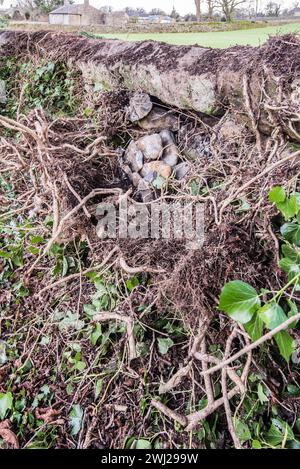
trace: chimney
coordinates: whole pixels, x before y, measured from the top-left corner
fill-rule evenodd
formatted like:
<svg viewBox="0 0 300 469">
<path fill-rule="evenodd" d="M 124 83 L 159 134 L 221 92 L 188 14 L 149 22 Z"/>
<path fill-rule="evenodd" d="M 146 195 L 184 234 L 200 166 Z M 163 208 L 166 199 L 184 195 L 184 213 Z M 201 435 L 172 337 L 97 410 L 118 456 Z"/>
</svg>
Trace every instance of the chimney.
<svg viewBox="0 0 300 469">
<path fill-rule="evenodd" d="M 69 4 L 69 0 L 64 0 L 64 6 L 70 5 Z"/>
<path fill-rule="evenodd" d="M 84 0 L 84 5 L 85 7 L 89 7 L 89 0 Z"/>
</svg>

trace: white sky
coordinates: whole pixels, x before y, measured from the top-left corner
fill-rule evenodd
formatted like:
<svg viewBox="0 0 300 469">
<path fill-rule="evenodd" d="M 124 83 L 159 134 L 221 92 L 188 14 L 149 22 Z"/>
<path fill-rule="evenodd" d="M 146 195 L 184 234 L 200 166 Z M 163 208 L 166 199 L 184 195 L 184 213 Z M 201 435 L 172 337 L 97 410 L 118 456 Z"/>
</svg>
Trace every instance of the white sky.
<svg viewBox="0 0 300 469">
<path fill-rule="evenodd" d="M 194 0 L 153 0 L 149 1 L 145 0 L 90 0 L 90 3 L 94 6 L 98 8 L 102 6 L 108 5 L 112 6 L 116 10 L 122 10 L 125 6 L 136 7 L 142 7 L 147 10 L 151 10 L 153 8 L 160 8 L 164 10 L 168 13 L 170 13 L 174 4 L 176 9 L 180 14 L 184 14 L 195 11 Z M 293 5 L 295 0 L 274 0 L 282 4 L 282 9 L 289 7 Z M 4 0 L 4 4 L 1 8 L 5 8 L 10 6 L 14 4 L 14 0 Z M 270 0 L 260 0 L 262 5 L 266 4 Z M 75 3 L 83 3 L 83 0 L 75 0 Z M 203 0 L 203 4 L 205 1 Z"/>
</svg>

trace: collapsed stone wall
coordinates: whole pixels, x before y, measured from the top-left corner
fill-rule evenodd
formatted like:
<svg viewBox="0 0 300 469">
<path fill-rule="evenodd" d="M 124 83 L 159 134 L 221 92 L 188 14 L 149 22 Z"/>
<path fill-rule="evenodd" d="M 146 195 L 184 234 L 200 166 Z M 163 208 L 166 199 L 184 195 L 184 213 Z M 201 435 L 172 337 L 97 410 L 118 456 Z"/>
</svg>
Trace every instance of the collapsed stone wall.
<svg viewBox="0 0 300 469">
<path fill-rule="evenodd" d="M 116 40 L 95 40 L 70 34 L 41 31 L 37 32 L 3 31 L 0 34 L 1 56 L 33 53 L 56 60 L 65 61 L 82 72 L 86 85 L 92 87 L 96 84 L 104 89 L 115 89 L 142 90 L 166 104 L 184 110 L 192 110 L 205 115 L 220 116 L 230 108 L 237 119 L 253 129 L 258 128 L 266 134 L 271 134 L 273 130 L 279 126 L 294 140 L 299 141 L 299 120 L 294 119 L 300 104 L 300 39 L 292 35 L 272 38 L 261 47 L 236 46 L 225 50 L 204 48 L 197 46 L 177 46 L 151 41 L 132 43 Z"/>
</svg>

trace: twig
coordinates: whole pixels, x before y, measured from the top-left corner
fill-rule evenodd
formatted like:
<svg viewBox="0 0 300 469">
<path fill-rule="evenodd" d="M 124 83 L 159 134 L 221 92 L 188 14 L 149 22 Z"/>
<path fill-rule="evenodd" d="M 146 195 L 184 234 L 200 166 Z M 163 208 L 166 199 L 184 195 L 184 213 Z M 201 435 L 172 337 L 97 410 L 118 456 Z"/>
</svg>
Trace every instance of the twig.
<svg viewBox="0 0 300 469">
<path fill-rule="evenodd" d="M 226 207 L 233 201 L 242 193 L 255 182 L 282 165 L 287 162 L 296 158 L 300 156 L 300 150 L 299 150 L 287 156 L 267 167 L 260 173 L 254 177 L 232 194 L 229 198 L 225 200 L 220 210 L 219 214 L 218 225 L 222 224 L 221 223 L 222 215 Z"/>
<path fill-rule="evenodd" d="M 129 362 L 137 357 L 136 350 L 135 341 L 133 332 L 133 328 L 134 326 L 132 318 L 128 316 L 127 316 L 112 312 L 102 312 L 104 313 L 99 313 L 93 316 L 92 321 L 95 322 L 99 322 L 109 320 L 115 320 L 125 322 L 127 327 L 128 344 L 129 352 Z"/>
<path fill-rule="evenodd" d="M 174 388 L 179 385 L 182 379 L 183 378 L 188 375 L 191 369 L 192 364 L 191 360 L 187 365 L 181 368 L 171 377 L 167 383 L 164 383 L 160 385 L 159 390 L 159 394 L 164 394 L 169 392 Z"/>
<path fill-rule="evenodd" d="M 206 372 L 202 372 L 201 374 L 211 374 L 216 372 L 225 367 L 242 356 L 253 350 L 267 341 L 271 339 L 279 332 L 286 329 L 294 322 L 300 320 L 300 313 L 291 317 L 283 323 L 271 331 L 269 332 L 253 343 L 248 345 L 238 352 L 232 356 L 213 367 L 208 369 Z"/>
<path fill-rule="evenodd" d="M 187 418 L 177 412 L 172 410 L 159 401 L 153 399 L 150 404 L 166 416 L 181 424 L 184 428 L 187 424 Z"/>
<path fill-rule="evenodd" d="M 230 433 L 236 449 L 241 449 L 242 447 L 239 439 L 236 434 L 233 421 L 228 397 L 227 382 L 227 366 L 222 369 L 221 379 L 221 383 L 224 402 L 224 407 L 227 421 L 228 429 Z M 237 327 L 232 332 L 227 340 L 225 350 L 225 360 L 230 354 L 233 341 L 237 335 Z M 204 377 L 210 375 L 204 375 Z"/>
<path fill-rule="evenodd" d="M 75 197 L 80 204 L 82 201 L 81 197 L 79 195 L 76 191 L 72 186 L 69 181 L 67 176 L 64 172 L 64 179 L 67 186 L 70 191 Z M 91 216 L 87 209 L 85 205 L 83 205 L 83 210 L 86 216 L 87 216 L 90 220 Z"/>
<path fill-rule="evenodd" d="M 201 421 L 205 419 L 214 412 L 221 406 L 224 404 L 224 398 L 222 397 L 217 400 L 215 400 L 213 404 L 209 405 L 204 409 L 200 411 L 195 412 L 187 416 L 188 424 L 185 430 L 190 431 L 194 429 L 199 423 Z M 246 363 L 241 378 L 243 383 L 246 383 L 247 377 L 249 373 L 250 368 L 252 359 L 251 351 L 249 351 Z M 239 393 L 239 387 L 237 386 L 232 389 L 232 390 L 228 392 L 227 397 L 230 400 L 237 394 Z"/>
<path fill-rule="evenodd" d="M 239 387 L 241 395 L 245 393 L 245 387 L 241 379 L 232 368 L 227 368 L 227 373 L 230 379 Z M 215 364 L 220 364 L 221 362 L 222 361 L 213 356 L 209 355 L 204 355 L 199 352 L 196 352 L 194 356 L 196 360 L 205 361 L 208 363 Z"/>
<path fill-rule="evenodd" d="M 161 269 L 154 269 L 150 267 L 146 266 L 133 267 L 129 267 L 124 258 L 120 256 L 119 263 L 122 270 L 131 275 L 147 272 L 148 273 L 153 273 L 157 274 L 161 273 L 165 273 L 165 270 Z"/>
<path fill-rule="evenodd" d="M 203 380 L 204 378 L 205 389 L 207 396 L 208 401 L 208 405 L 211 405 L 214 401 L 214 394 L 212 385 L 210 375 L 208 375 L 204 374 Z M 201 344 L 201 352 L 202 354 L 206 354 L 206 342 L 205 337 L 204 337 Z M 203 371 L 206 371 L 208 369 L 208 365 L 206 361 L 205 360 L 201 360 L 202 368 Z"/>
</svg>

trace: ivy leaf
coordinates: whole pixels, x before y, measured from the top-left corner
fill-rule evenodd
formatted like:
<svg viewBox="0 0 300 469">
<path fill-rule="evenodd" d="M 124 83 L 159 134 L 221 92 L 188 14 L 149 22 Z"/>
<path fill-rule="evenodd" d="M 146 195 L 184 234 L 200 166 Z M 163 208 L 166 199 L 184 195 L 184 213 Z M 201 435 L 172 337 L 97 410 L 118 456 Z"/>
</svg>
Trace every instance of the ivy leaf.
<svg viewBox="0 0 300 469">
<path fill-rule="evenodd" d="M 289 361 L 291 357 L 295 350 L 295 345 L 294 340 L 291 336 L 287 331 L 281 331 L 274 336 L 274 338 L 277 344 L 280 351 L 281 356 L 289 363 Z"/>
<path fill-rule="evenodd" d="M 159 351 L 161 355 L 165 355 L 167 354 L 169 350 L 174 344 L 173 340 L 170 338 L 158 338 L 158 345 Z"/>
<path fill-rule="evenodd" d="M 277 204 L 278 203 L 284 202 L 286 198 L 286 194 L 284 188 L 281 186 L 274 186 L 272 190 L 269 193 L 268 197 L 270 202 Z"/>
<path fill-rule="evenodd" d="M 260 315 L 255 315 L 249 323 L 245 324 L 244 325 L 246 331 L 249 335 L 251 337 L 252 341 L 256 341 L 257 340 L 262 336 L 264 324 L 262 320 L 259 316 Z"/>
<path fill-rule="evenodd" d="M 223 287 L 220 298 L 219 306 L 220 310 L 224 311 L 231 317 L 242 324 L 246 324 L 250 322 L 255 312 L 261 305 L 260 299 L 255 289 L 247 283 L 237 280 L 228 283 Z"/>
<path fill-rule="evenodd" d="M 12 393 L 10 392 L 6 392 L 8 393 L 0 393 L 0 420 L 3 420 L 5 417 L 7 413 L 7 411 L 12 409 L 13 401 Z"/>
<path fill-rule="evenodd" d="M 285 239 L 294 244 L 297 246 L 300 246 L 300 224 L 294 223 L 286 223 L 280 228 L 281 233 Z"/>
<path fill-rule="evenodd" d="M 241 421 L 242 420 L 237 420 L 235 424 L 235 430 L 237 435 L 241 442 L 245 442 L 251 439 L 251 434 L 248 425 Z"/>
<path fill-rule="evenodd" d="M 152 447 L 151 443 L 147 440 L 143 439 L 138 439 L 140 440 L 137 440 L 135 445 L 135 449 L 151 449 Z"/>
<path fill-rule="evenodd" d="M 134 288 L 140 285 L 140 281 L 138 277 L 136 276 L 134 276 L 132 277 L 126 281 L 126 286 L 129 292 L 131 292 L 135 289 Z"/>
<path fill-rule="evenodd" d="M 276 446 L 282 443 L 283 440 L 289 441 L 294 440 L 294 434 L 290 426 L 285 422 L 281 420 L 277 419 L 272 419 L 272 423 L 271 427 L 268 432 L 266 437 L 266 441 L 273 446 Z"/>
<path fill-rule="evenodd" d="M 269 303 L 262 307 L 258 312 L 259 316 L 261 319 L 265 324 L 268 329 L 273 330 L 287 320 L 287 317 L 282 308 L 276 303 Z"/>
<path fill-rule="evenodd" d="M 284 244 L 282 247 L 282 252 L 285 258 L 288 258 L 294 262 L 300 264 L 300 249 L 295 246 L 292 247 L 292 246 L 288 244 Z"/>
<path fill-rule="evenodd" d="M 79 432 L 81 428 L 83 416 L 83 411 L 79 404 L 75 404 L 77 405 L 73 405 L 72 409 L 69 415 L 70 417 L 71 434 L 72 436 L 76 436 Z"/>
<path fill-rule="evenodd" d="M 261 383 L 260 384 L 259 382 L 257 391 L 258 393 L 258 397 L 261 404 L 265 404 L 264 403 L 269 401 L 269 399 L 266 395 L 264 391 L 263 387 Z"/>
<path fill-rule="evenodd" d="M 291 281 L 299 274 L 300 274 L 300 264 L 295 263 L 294 261 L 289 258 L 284 258 L 280 260 L 279 265 L 284 272 L 288 274 L 288 280 Z"/>
<path fill-rule="evenodd" d="M 298 213 L 299 209 L 299 207 L 297 199 L 295 196 L 291 196 L 291 197 L 282 202 L 276 204 L 277 207 L 281 212 L 286 220 L 289 220 L 293 218 Z"/>
<path fill-rule="evenodd" d="M 98 323 L 97 323 L 95 328 L 93 332 L 91 334 L 91 341 L 92 345 L 96 345 L 98 340 L 102 335 L 102 329 L 100 324 Z"/>
</svg>

